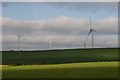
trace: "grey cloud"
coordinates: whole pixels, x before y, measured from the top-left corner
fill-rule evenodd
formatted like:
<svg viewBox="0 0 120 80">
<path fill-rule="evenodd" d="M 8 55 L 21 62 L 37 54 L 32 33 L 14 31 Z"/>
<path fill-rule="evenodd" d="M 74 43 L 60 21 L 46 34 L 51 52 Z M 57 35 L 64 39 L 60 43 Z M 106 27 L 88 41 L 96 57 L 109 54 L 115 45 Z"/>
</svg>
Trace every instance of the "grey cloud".
<svg viewBox="0 0 120 80">
<path fill-rule="evenodd" d="M 89 24 L 89 20 L 85 19 L 80 19 L 72 18 L 71 16 L 71 18 L 64 16 L 60 16 L 54 19 L 36 21 L 23 21 L 15 20 L 8 18 L 3 18 L 3 35 L 6 34 L 18 34 L 18 32 L 20 32 L 25 35 L 27 34 L 27 35 L 31 34 L 29 35 L 34 35 L 36 33 L 40 35 L 51 34 L 64 35 L 68 34 L 66 35 L 77 35 L 85 33 L 85 34 L 88 33 L 89 29 L 90 29 Z M 92 25 L 99 34 L 105 34 L 103 35 L 110 34 L 117 34 L 117 30 L 118 28 L 117 24 L 118 24 L 117 18 L 113 17 L 109 17 L 98 21 L 92 21 Z"/>
<path fill-rule="evenodd" d="M 57 18 L 45 20 L 31 21 L 26 20 L 20 21 L 22 20 L 16 20 L 8 18 L 4 18 L 2 19 L 3 25 L 3 31 L 2 29 L 3 35 L 3 49 L 17 49 L 18 44 L 16 34 L 20 33 L 25 36 L 21 37 L 21 44 L 23 49 L 49 49 L 49 41 L 47 40 L 51 39 L 53 43 L 53 48 L 69 48 L 70 42 L 72 43 L 72 47 L 75 48 L 83 47 L 83 43 L 88 33 L 90 28 L 89 25 L 89 20 L 85 19 L 78 19 L 71 17 L 67 17 L 62 15 L 62 16 L 57 17 Z M 117 22 L 118 22 L 117 18 L 113 17 L 109 17 L 96 21 L 92 21 L 92 25 L 95 30 L 97 31 L 95 34 L 95 46 L 98 47 L 113 47 L 117 46 L 117 33 L 118 29 Z M 90 46 L 90 40 L 91 36 L 88 41 L 88 46 Z M 115 35 L 116 36 L 111 36 L 111 35 Z"/>
<path fill-rule="evenodd" d="M 70 42 L 72 46 L 72 48 L 83 48 L 84 36 L 54 36 L 51 38 L 52 44 L 52 48 L 55 49 L 66 48 L 70 48 Z M 49 40 L 48 36 L 40 37 L 36 38 L 38 37 L 24 36 L 21 39 L 21 47 L 22 45 L 21 49 L 49 49 L 49 43 L 48 39 Z M 118 41 L 117 36 L 101 36 L 95 35 L 94 42 L 94 46 L 97 47 L 117 47 L 118 43 Z M 17 37 L 13 36 L 7 37 L 6 35 L 6 40 L 4 37 L 3 42 L 3 49 L 17 49 L 18 45 L 17 41 Z M 87 47 L 91 47 L 91 35 L 87 41 Z M 12 40 L 8 40 L 8 38 L 12 38 Z"/>
<path fill-rule="evenodd" d="M 107 17 L 109 18 L 105 18 L 93 23 L 93 26 L 98 33 L 103 34 L 118 34 L 118 19 L 114 17 Z"/>
</svg>

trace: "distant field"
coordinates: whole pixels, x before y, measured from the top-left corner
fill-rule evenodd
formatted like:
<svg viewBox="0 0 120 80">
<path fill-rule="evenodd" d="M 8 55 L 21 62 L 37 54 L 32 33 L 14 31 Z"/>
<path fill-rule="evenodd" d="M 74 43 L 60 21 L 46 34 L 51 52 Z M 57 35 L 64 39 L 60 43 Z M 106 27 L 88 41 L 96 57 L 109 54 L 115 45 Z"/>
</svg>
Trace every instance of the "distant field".
<svg viewBox="0 0 120 80">
<path fill-rule="evenodd" d="M 116 48 L 99 48 L 101 49 L 97 48 L 99 49 L 74 49 L 68 50 L 70 49 L 66 50 L 53 50 L 49 51 L 51 50 L 43 51 L 24 51 L 20 52 L 14 51 L 16 52 L 8 51 L 3 51 L 2 56 L 3 60 L 3 64 L 5 65 L 12 64 L 56 64 L 71 63 L 89 62 L 94 62 L 109 61 L 118 61 L 118 49 Z"/>
<path fill-rule="evenodd" d="M 87 63 L 78 63 L 62 64 L 46 65 L 35 65 L 29 66 L 31 65 L 23 66 L 9 66 L 3 67 L 3 78 L 118 78 L 118 62 L 89 62 Z"/>
</svg>

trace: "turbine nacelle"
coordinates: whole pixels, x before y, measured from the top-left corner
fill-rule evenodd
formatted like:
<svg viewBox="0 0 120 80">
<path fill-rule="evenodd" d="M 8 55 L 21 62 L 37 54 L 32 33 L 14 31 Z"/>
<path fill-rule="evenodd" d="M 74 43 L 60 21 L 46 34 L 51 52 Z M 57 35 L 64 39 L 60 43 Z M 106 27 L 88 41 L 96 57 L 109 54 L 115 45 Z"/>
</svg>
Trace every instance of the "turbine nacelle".
<svg viewBox="0 0 120 80">
<path fill-rule="evenodd" d="M 15 35 L 18 37 L 23 37 L 20 35 Z"/>
<path fill-rule="evenodd" d="M 97 32 L 92 28 L 91 27 L 90 32 L 94 31 L 92 32 Z"/>
</svg>

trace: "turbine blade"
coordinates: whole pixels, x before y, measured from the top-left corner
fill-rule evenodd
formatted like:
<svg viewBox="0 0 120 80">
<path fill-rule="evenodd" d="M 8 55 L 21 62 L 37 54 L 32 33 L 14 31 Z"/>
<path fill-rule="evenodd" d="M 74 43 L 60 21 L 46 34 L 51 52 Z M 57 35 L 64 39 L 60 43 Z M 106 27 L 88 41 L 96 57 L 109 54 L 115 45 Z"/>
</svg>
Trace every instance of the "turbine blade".
<svg viewBox="0 0 120 80">
<path fill-rule="evenodd" d="M 95 32 L 97 31 L 93 29 L 94 33 Z"/>
<path fill-rule="evenodd" d="M 87 40 L 89 36 L 92 31 L 90 29 L 90 31 L 86 39 Z"/>
<path fill-rule="evenodd" d="M 92 28 L 91 21 L 91 17 L 89 17 L 90 21 L 90 28 Z"/>
</svg>

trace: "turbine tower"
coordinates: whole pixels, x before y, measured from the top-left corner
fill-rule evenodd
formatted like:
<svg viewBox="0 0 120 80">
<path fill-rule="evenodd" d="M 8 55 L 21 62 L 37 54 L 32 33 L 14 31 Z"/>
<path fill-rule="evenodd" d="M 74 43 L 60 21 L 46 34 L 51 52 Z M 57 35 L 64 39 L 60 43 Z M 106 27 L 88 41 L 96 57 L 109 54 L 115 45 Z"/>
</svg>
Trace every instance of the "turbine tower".
<svg viewBox="0 0 120 80">
<path fill-rule="evenodd" d="M 49 49 L 52 50 L 52 43 L 50 38 L 49 41 Z"/>
<path fill-rule="evenodd" d="M 84 48 L 86 48 L 86 41 L 84 41 Z"/>
<path fill-rule="evenodd" d="M 70 49 L 72 49 L 71 41 L 69 47 L 70 45 Z"/>
<path fill-rule="evenodd" d="M 71 37 L 70 36 L 69 42 L 70 40 L 69 45 L 69 49 L 72 49 Z"/>
<path fill-rule="evenodd" d="M 22 36 L 18 34 L 19 35 L 15 35 L 18 37 L 18 51 L 20 51 L 21 47 L 21 39 L 20 39 Z"/>
<path fill-rule="evenodd" d="M 84 49 L 86 46 L 86 42 L 90 34 L 92 33 L 92 48 L 94 48 L 94 32 L 97 32 L 92 28 L 91 21 L 91 17 L 90 19 L 90 30 L 86 39 L 84 43 Z"/>
</svg>

